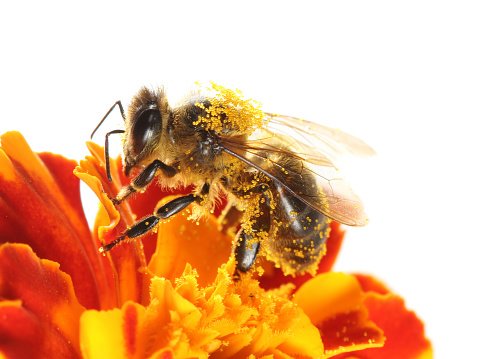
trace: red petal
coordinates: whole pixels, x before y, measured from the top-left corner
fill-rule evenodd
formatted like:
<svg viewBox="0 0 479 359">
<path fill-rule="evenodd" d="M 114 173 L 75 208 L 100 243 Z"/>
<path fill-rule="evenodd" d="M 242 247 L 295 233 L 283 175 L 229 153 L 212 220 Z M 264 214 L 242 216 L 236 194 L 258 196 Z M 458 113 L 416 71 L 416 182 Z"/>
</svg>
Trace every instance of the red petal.
<svg viewBox="0 0 479 359">
<path fill-rule="evenodd" d="M 356 279 L 358 280 L 364 292 L 372 291 L 377 293 L 380 294 L 386 294 L 390 292 L 388 288 L 381 282 L 375 278 L 367 275 L 357 274 L 355 274 Z"/>
<path fill-rule="evenodd" d="M 108 300 L 105 289 L 108 288 L 105 268 L 96 249 L 82 209 L 79 191 L 79 181 L 72 173 L 76 163 L 63 157 L 50 154 L 35 155 L 19 132 L 9 132 L 1 136 L 2 146 L 0 153 L 0 229 L 0 243 L 13 242 L 29 244 L 38 256 L 60 263 L 63 271 L 71 275 L 79 301 L 87 308 L 101 308 L 101 300 Z"/>
<path fill-rule="evenodd" d="M 332 269 L 340 250 L 343 240 L 345 233 L 345 231 L 341 229 L 341 225 L 334 221 L 330 223 L 331 232 L 327 241 L 327 252 L 325 256 L 321 260 L 318 266 L 318 270 L 317 274 L 328 272 Z"/>
<path fill-rule="evenodd" d="M 79 318 L 84 309 L 78 302 L 74 293 L 71 278 L 59 269 L 59 264 L 46 260 L 40 260 L 26 244 L 3 244 L 0 248 L 0 296 L 3 300 L 0 304 L 0 352 L 11 358 L 55 357 L 70 358 L 79 357 Z"/>
<path fill-rule="evenodd" d="M 370 292 L 366 298 L 365 303 L 369 311 L 371 320 L 384 330 L 386 341 L 384 347 L 376 350 L 366 350 L 362 352 L 360 358 L 371 359 L 395 359 L 432 358 L 432 349 L 430 341 L 425 337 L 424 326 L 420 319 L 413 312 L 406 309 L 403 299 L 394 294 L 382 295 Z"/>
<path fill-rule="evenodd" d="M 433 355 L 430 341 L 425 337 L 424 326 L 420 319 L 413 312 L 406 309 L 403 298 L 389 292 L 385 285 L 373 277 L 362 275 L 355 275 L 358 279 L 362 288 L 366 293 L 364 303 L 368 309 L 369 313 L 369 318 L 379 327 L 384 331 L 384 335 L 386 339 L 384 347 L 380 348 L 367 349 L 354 354 L 356 358 L 363 359 L 423 359 L 432 358 Z M 348 355 L 334 357 L 337 358 L 348 358 Z"/>
</svg>

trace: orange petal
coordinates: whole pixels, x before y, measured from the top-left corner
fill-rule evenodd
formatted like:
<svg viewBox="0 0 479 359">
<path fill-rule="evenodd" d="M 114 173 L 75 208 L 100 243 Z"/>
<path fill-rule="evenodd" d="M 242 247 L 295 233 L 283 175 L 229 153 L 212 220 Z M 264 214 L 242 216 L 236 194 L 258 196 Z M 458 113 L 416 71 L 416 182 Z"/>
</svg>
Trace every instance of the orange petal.
<svg viewBox="0 0 479 359">
<path fill-rule="evenodd" d="M 217 219 L 212 215 L 206 220 L 200 220 L 196 222 L 188 220 L 186 211 L 162 223 L 158 227 L 158 238 L 156 251 L 151 260 L 148 267 L 155 275 L 172 280 L 181 276 L 187 263 L 194 267 L 199 276 L 198 279 L 200 286 L 205 286 L 211 283 L 217 275 L 217 270 L 221 265 L 227 261 L 231 253 L 232 239 L 228 236 L 221 233 L 218 229 Z M 168 197 L 163 200 L 165 202 L 172 199 L 172 197 Z"/>
<path fill-rule="evenodd" d="M 9 132 L 1 136 L 0 163 L 0 234 L 0 243 L 13 242 L 29 244 L 38 256 L 60 263 L 63 270 L 71 276 L 78 299 L 86 308 L 100 308 L 102 299 L 108 301 L 106 269 L 99 256 L 84 215 L 80 199 L 78 179 L 71 174 L 76 162 L 48 153 L 37 155 L 33 153 L 21 134 L 17 132 Z"/>
<path fill-rule="evenodd" d="M 106 176 L 103 148 L 89 141 L 88 146 L 93 157 L 87 156 L 85 160 L 80 162 L 80 166 L 75 169 L 74 173 L 92 189 L 99 199 L 103 207 L 97 218 L 94 232 L 99 248 L 100 242 L 104 244 L 109 243 L 118 237 L 131 225 L 135 222 L 135 217 L 131 210 L 127 201 L 116 207 L 112 203 L 109 197 L 115 197 L 122 186 L 120 179 L 121 174 L 116 161 L 111 161 L 111 172 L 114 182 L 109 182 Z M 146 304 L 149 300 L 148 287 L 150 277 L 146 272 L 146 263 L 142 247 L 141 239 L 134 239 L 117 246 L 107 254 L 115 274 L 118 306 L 130 300 Z"/>
<path fill-rule="evenodd" d="M 79 318 L 84 309 L 77 301 L 70 276 L 59 270 L 59 264 L 48 260 L 39 259 L 26 244 L 2 244 L 0 248 L 0 296 L 3 300 L 0 304 L 0 352 L 11 358 L 36 357 L 51 357 L 74 358 L 79 357 L 80 349 L 78 337 L 79 333 Z"/>
<path fill-rule="evenodd" d="M 364 304 L 364 295 L 358 282 L 355 277 L 347 274 L 330 272 L 321 274 L 306 283 L 296 292 L 293 301 L 301 307 L 311 320 L 320 330 L 327 357 L 334 356 L 341 353 L 359 350 L 366 348 L 379 347 L 384 344 L 384 338 L 381 331 L 374 323 L 369 320 L 367 308 Z"/>
</svg>

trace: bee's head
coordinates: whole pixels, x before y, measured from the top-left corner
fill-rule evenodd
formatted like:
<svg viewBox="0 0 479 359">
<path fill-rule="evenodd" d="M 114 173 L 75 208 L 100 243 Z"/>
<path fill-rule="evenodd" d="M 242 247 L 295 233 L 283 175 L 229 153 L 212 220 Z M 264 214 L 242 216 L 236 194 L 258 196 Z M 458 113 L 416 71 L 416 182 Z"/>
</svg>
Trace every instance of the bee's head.
<svg viewBox="0 0 479 359">
<path fill-rule="evenodd" d="M 143 161 L 149 158 L 152 153 L 158 148 L 164 126 L 167 122 L 170 111 L 164 92 L 160 90 L 157 92 L 142 88 L 132 101 L 129 107 L 125 123 L 125 137 L 123 149 L 124 151 L 124 172 L 127 177 L 130 173 L 131 169 L 137 166 L 141 166 Z"/>
</svg>

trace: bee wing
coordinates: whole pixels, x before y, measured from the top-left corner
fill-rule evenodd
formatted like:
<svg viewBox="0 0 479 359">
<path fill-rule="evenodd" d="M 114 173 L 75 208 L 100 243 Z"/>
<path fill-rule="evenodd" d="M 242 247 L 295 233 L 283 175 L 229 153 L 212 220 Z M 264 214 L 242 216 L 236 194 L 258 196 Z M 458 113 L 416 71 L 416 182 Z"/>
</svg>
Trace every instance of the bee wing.
<svg viewBox="0 0 479 359">
<path fill-rule="evenodd" d="M 368 220 L 361 201 L 328 157 L 316 147 L 312 147 L 290 136 L 273 132 L 269 129 L 255 132 L 247 142 L 232 139 L 222 138 L 221 145 L 231 154 L 263 173 L 274 181 L 281 184 L 288 192 L 317 211 L 338 222 L 352 226 L 361 226 L 366 225 Z"/>
<path fill-rule="evenodd" d="M 270 113 L 265 113 L 266 119 L 266 128 L 273 132 L 287 134 L 296 137 L 302 141 L 333 160 L 343 155 L 349 155 L 367 157 L 377 155 L 371 147 L 361 140 L 345 132 L 312 122 L 294 117 L 281 115 Z"/>
</svg>

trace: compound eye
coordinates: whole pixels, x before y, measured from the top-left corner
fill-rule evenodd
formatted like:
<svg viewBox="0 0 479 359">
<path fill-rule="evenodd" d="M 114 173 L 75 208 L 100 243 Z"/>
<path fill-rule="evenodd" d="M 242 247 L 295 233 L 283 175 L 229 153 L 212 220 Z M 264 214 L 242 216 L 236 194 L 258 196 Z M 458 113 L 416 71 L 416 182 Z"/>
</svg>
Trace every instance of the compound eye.
<svg viewBox="0 0 479 359">
<path fill-rule="evenodd" d="M 139 155 L 149 141 L 157 135 L 161 128 L 161 115 L 158 109 L 149 109 L 142 112 L 139 116 L 133 127 L 131 137 L 133 145 L 133 150 L 135 153 L 135 155 Z"/>
</svg>

